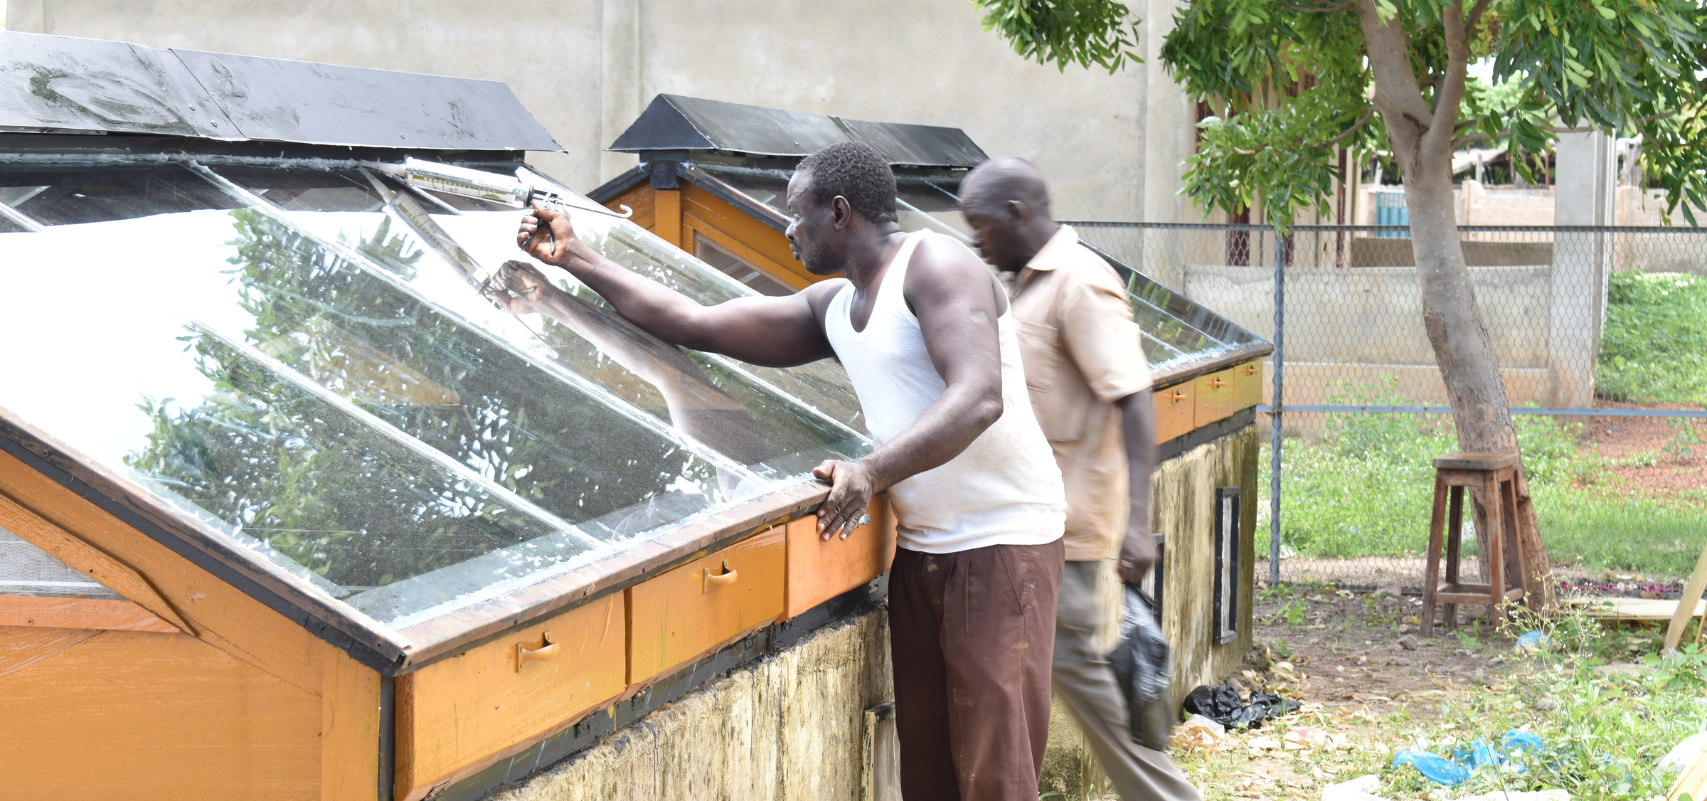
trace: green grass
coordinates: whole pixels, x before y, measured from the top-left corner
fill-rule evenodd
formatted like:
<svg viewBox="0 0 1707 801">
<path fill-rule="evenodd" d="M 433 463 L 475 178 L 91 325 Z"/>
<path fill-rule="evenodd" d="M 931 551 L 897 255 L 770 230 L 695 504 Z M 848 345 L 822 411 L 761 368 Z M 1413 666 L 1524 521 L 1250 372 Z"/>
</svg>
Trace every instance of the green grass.
<svg viewBox="0 0 1707 801">
<path fill-rule="evenodd" d="M 1707 278 L 1692 275 L 1615 272 L 1610 276 L 1607 316 L 1596 373 L 1597 394 L 1611 399 L 1643 403 L 1676 402 L 1707 404 Z"/>
<path fill-rule="evenodd" d="M 1433 488 L 1432 456 L 1457 449 L 1452 424 L 1445 416 L 1386 414 L 1331 415 L 1321 442 L 1286 441 L 1282 477 L 1282 542 L 1300 557 L 1420 556 L 1426 543 Z M 1556 564 L 1681 576 L 1690 572 L 1707 529 L 1707 490 L 1660 498 L 1630 493 L 1602 459 L 1577 447 L 1578 425 L 1530 415 L 1515 418 L 1534 504 L 1550 558 Z M 1266 445 L 1261 460 L 1257 553 L 1267 553 L 1269 457 Z M 1332 403 L 1405 403 L 1404 399 L 1351 387 Z"/>
</svg>

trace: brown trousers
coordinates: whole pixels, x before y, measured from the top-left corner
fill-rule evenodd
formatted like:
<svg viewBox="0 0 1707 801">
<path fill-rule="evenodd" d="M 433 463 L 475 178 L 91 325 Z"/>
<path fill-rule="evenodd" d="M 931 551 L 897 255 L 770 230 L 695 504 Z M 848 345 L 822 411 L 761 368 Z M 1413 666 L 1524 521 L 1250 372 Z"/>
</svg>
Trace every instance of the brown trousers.
<svg viewBox="0 0 1707 801">
<path fill-rule="evenodd" d="M 890 627 L 903 798 L 911 801 L 1036 801 L 1051 712 L 1051 666 L 1056 620 L 1056 602 L 1064 564 L 1063 541 L 1037 546 L 999 545 L 939 556 L 898 549 L 890 577 Z"/>
</svg>

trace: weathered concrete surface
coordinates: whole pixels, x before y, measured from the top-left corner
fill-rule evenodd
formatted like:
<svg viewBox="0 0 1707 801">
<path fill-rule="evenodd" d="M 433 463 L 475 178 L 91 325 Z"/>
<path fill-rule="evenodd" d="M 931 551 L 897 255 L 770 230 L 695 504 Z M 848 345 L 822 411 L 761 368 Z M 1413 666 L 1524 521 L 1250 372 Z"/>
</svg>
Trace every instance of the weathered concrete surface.
<svg viewBox="0 0 1707 801">
<path fill-rule="evenodd" d="M 886 611 L 880 609 L 818 632 L 792 648 L 744 668 L 644 718 L 581 755 L 489 797 L 494 801 L 648 801 L 661 798 L 724 799 L 791 801 L 795 799 L 859 799 L 864 710 L 892 698 Z M 1050 743 L 1041 787 L 1066 792 L 1068 798 L 1082 798 L 1084 788 L 1108 786 L 1065 711 L 1057 705 L 1052 714 Z"/>
<path fill-rule="evenodd" d="M 1241 666 L 1254 641 L 1251 611 L 1254 570 L 1254 531 L 1257 508 L 1257 472 L 1260 447 L 1255 423 L 1159 464 L 1154 480 L 1155 531 L 1166 534 L 1163 627 L 1173 647 L 1176 661 L 1172 686 L 1177 704 L 1195 686 L 1215 683 Z M 1217 487 L 1240 487 L 1240 520 L 1237 638 L 1225 644 L 1215 645 L 1212 601 L 1214 582 L 1214 500 Z"/>
<path fill-rule="evenodd" d="M 11 30 L 129 41 L 154 47 L 177 47 L 505 81 L 568 152 L 534 159 L 540 167 L 576 189 L 589 190 L 635 163 L 632 156 L 602 153 L 657 92 L 677 93 L 863 119 L 961 127 L 990 153 L 1030 157 L 1051 177 L 1056 213 L 1065 219 L 1174 220 L 1181 204 L 1175 179 L 1194 139 L 1189 106 L 1153 57 L 1112 77 L 1104 71 L 1046 66 L 1024 61 L 997 35 L 982 30 L 977 7 L 965 0 L 881 0 L 856 4 L 750 0 L 574 0 L 530 6 L 520 14 L 485 4 L 435 0 L 258 0 L 240 3 L 202 3 L 189 0 L 9 0 L 6 19 Z M 1176 0 L 1154 0 L 1138 14 L 1166 27 Z M 1165 146 L 1146 151 L 1147 130 Z M 1145 200 L 1167 208 L 1146 216 Z M 1160 38 L 1151 35 L 1144 48 L 1159 48 Z"/>
<path fill-rule="evenodd" d="M 491 797 L 496 801 L 651 801 L 655 799 L 855 799 L 859 796 L 864 710 L 892 697 L 886 612 L 878 610 L 821 631 L 796 646 L 747 667 L 644 718 L 581 755 Z"/>
</svg>

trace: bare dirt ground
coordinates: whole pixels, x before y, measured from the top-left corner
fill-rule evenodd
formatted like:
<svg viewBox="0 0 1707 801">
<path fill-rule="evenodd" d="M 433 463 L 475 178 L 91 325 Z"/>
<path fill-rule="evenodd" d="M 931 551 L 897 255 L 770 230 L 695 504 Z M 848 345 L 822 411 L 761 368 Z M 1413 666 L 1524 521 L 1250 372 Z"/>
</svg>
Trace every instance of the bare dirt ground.
<svg viewBox="0 0 1707 801">
<path fill-rule="evenodd" d="M 1707 420 L 1697 419 L 1685 422 L 1669 418 L 1603 417 L 1586 419 L 1582 436 L 1583 445 L 1607 459 L 1619 462 L 1611 471 L 1627 482 L 1630 489 L 1654 495 L 1663 495 L 1707 488 Z M 1602 400 L 1599 405 L 1607 408 L 1699 410 L 1698 406 L 1677 403 L 1641 405 Z M 1652 464 L 1631 464 L 1650 461 L 1651 456 Z"/>
<path fill-rule="evenodd" d="M 1178 762 L 1208 799 L 1319 799 L 1324 787 L 1375 771 L 1392 758 L 1379 727 L 1422 726 L 1438 715 L 1442 703 L 1508 680 L 1514 669 L 1511 639 L 1494 633 L 1482 607 L 1461 607 L 1458 630 L 1438 628 L 1430 638 L 1417 633 L 1421 602 L 1415 597 L 1292 587 L 1259 599 L 1254 608 L 1257 650 L 1250 669 L 1234 680 L 1245 688 L 1277 691 L 1304 704 L 1299 713 L 1258 730 L 1235 733 L 1211 748 L 1194 748 L 1176 739 L 1173 751 Z"/>
</svg>

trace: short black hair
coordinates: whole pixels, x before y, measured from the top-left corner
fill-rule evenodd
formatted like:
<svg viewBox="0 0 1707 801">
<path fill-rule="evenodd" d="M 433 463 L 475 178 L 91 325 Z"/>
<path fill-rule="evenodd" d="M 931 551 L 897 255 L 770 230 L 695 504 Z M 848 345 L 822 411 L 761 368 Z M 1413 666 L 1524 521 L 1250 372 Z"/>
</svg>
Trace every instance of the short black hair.
<svg viewBox="0 0 1707 801">
<path fill-rule="evenodd" d="M 796 170 L 811 173 L 810 188 L 815 202 L 822 205 L 838 195 L 846 198 L 851 207 L 868 221 L 874 223 L 889 222 L 897 220 L 896 198 L 897 186 L 893 171 L 887 159 L 875 148 L 863 142 L 842 142 L 822 148 L 802 161 Z"/>
</svg>

